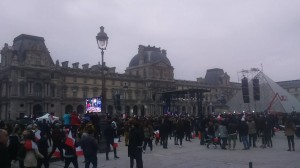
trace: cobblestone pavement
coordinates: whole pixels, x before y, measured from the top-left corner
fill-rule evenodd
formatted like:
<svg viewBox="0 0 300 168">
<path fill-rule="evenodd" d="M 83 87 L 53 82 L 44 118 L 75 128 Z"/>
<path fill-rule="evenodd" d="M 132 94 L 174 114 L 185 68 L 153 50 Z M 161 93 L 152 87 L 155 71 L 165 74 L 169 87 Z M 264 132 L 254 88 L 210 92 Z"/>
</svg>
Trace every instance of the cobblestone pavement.
<svg viewBox="0 0 300 168">
<path fill-rule="evenodd" d="M 250 150 L 242 150 L 243 146 L 238 140 L 236 150 L 223 150 L 218 147 L 215 149 L 212 147 L 208 149 L 204 146 L 200 144 L 198 139 L 193 139 L 190 141 L 183 141 L 183 147 L 174 144 L 174 139 L 169 140 L 168 149 L 163 149 L 161 145 L 155 146 L 151 152 L 148 147 L 143 157 L 144 168 L 221 168 L 249 168 L 249 162 L 252 162 L 254 168 L 300 168 L 300 138 L 295 137 L 295 145 L 296 151 L 292 152 L 287 151 L 287 142 L 286 138 L 282 132 L 277 132 L 273 139 L 273 148 L 250 148 Z M 109 155 L 111 160 L 107 161 L 105 159 L 105 153 L 98 153 L 98 168 L 125 168 L 129 167 L 129 158 L 127 155 L 127 148 L 122 141 L 119 143 L 118 153 L 119 159 L 113 159 L 113 151 Z M 50 168 L 58 168 L 64 166 L 64 162 L 60 161 L 50 162 Z M 79 157 L 78 160 L 80 168 L 84 168 L 83 157 Z M 259 139 L 258 146 L 262 143 Z M 71 163 L 70 167 L 74 166 Z"/>
</svg>

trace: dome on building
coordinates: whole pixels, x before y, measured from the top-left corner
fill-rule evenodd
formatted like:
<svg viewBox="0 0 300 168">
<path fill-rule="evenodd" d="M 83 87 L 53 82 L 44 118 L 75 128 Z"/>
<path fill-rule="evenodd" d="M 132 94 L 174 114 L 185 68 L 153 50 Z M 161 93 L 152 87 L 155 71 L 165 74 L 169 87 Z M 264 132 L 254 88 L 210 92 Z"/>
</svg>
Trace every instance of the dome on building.
<svg viewBox="0 0 300 168">
<path fill-rule="evenodd" d="M 139 49 L 139 54 L 135 55 L 131 60 L 129 64 L 129 68 L 130 67 L 138 66 L 139 64 L 139 63 L 141 56 L 143 60 L 143 64 L 149 64 L 157 62 L 164 62 L 169 65 L 171 66 L 171 64 L 169 60 L 166 55 L 166 50 L 162 50 L 159 48 L 153 47 L 147 46 L 149 47 L 141 46 L 140 44 Z"/>
</svg>

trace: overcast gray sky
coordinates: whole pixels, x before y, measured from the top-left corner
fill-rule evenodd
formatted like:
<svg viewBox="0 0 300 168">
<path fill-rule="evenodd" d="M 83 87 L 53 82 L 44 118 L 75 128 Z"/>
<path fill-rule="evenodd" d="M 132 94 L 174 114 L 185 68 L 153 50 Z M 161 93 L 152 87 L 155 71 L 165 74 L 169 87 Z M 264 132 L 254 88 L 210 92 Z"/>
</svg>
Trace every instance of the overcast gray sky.
<svg viewBox="0 0 300 168">
<path fill-rule="evenodd" d="M 300 79 L 299 67 L 300 61 L 300 0 L 295 0 L 0 0 L 0 41 L 1 49 L 5 43 L 12 45 L 14 38 L 22 33 L 44 37 L 47 46 L 54 61 L 69 61 L 69 65 L 75 62 L 80 62 L 80 66 L 86 63 L 93 65 L 100 61 L 100 53 L 96 43 L 95 37 L 99 31 L 99 26 L 104 26 L 109 39 L 108 45 L 104 59 L 108 66 L 116 67 L 116 72 L 123 73 L 132 58 L 137 53 L 139 44 L 160 47 L 167 50 L 167 55 L 174 69 L 175 79 L 194 80 L 198 77 L 204 77 L 207 69 L 216 68 L 221 68 L 231 76 L 231 81 L 238 83 L 243 69 L 260 68 L 263 64 L 263 72 L 275 81 L 293 80 Z"/>
</svg>

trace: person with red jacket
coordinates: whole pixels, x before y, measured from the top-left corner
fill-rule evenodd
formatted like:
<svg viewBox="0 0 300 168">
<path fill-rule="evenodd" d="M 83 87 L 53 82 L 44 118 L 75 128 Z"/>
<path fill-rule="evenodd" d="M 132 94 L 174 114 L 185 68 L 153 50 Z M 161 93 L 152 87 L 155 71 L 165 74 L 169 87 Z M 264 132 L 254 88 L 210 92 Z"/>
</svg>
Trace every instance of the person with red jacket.
<svg viewBox="0 0 300 168">
<path fill-rule="evenodd" d="M 71 117 L 71 127 L 72 135 L 73 137 L 77 137 L 77 131 L 81 124 L 81 122 L 79 118 L 79 117 L 76 112 L 72 112 Z"/>
</svg>

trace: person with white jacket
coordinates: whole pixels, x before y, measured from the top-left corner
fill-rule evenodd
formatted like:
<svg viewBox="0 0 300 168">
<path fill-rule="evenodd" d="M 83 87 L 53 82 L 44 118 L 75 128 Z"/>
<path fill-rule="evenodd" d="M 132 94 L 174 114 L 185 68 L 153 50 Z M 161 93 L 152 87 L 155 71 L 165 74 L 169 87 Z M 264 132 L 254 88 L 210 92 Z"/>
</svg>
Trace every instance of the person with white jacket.
<svg viewBox="0 0 300 168">
<path fill-rule="evenodd" d="M 44 157 L 39 151 L 37 145 L 34 141 L 34 135 L 32 131 L 26 130 L 23 133 L 23 139 L 25 140 L 20 143 L 23 144 L 26 152 L 24 160 L 24 167 L 27 168 L 36 168 L 37 166 L 37 158 L 44 158 Z"/>
</svg>

